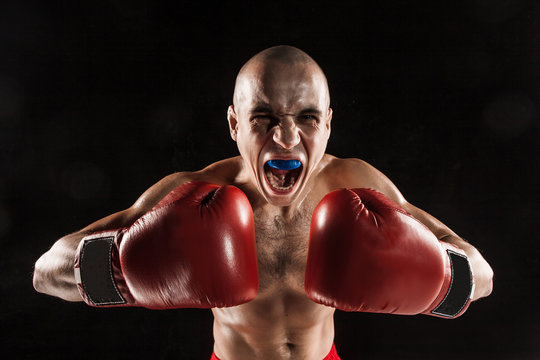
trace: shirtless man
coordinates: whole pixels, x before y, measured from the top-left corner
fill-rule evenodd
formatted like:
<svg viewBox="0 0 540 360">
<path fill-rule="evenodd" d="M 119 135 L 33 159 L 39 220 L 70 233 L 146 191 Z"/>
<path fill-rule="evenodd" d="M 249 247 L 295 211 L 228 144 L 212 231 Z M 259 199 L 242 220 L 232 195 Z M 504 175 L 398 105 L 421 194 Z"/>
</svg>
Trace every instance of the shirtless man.
<svg viewBox="0 0 540 360">
<path fill-rule="evenodd" d="M 324 73 L 315 61 L 301 50 L 285 45 L 264 50 L 252 58 L 241 68 L 236 81 L 233 102 L 227 113 L 231 136 L 238 146 L 240 156 L 219 161 L 199 171 L 175 173 L 166 177 L 150 188 L 129 208 L 101 219 L 77 232 L 61 238 L 35 263 L 34 286 L 37 291 L 72 301 L 81 301 L 85 290 L 79 291 L 73 268 L 82 238 L 97 232 L 129 227 L 174 190 L 198 181 L 219 185 L 233 185 L 247 196 L 253 215 L 244 207 L 237 212 L 253 223 L 256 242 L 256 264 L 255 268 L 246 261 L 244 269 L 251 268 L 255 276 L 239 275 L 251 279 L 245 290 L 234 290 L 234 294 L 242 293 L 239 299 L 230 299 L 211 307 L 214 315 L 214 359 L 338 359 L 333 346 L 334 332 L 334 307 L 364 311 L 396 313 L 412 313 L 407 310 L 376 308 L 378 304 L 340 304 L 340 298 L 357 291 L 355 283 L 343 278 L 331 279 L 340 289 L 331 300 L 323 288 L 326 280 L 311 280 L 311 293 L 306 296 L 305 281 L 311 218 L 317 206 L 327 194 L 337 189 L 372 188 L 385 195 L 426 226 L 435 243 L 454 245 L 456 250 L 467 255 L 474 284 L 469 292 L 471 301 L 490 295 L 492 287 L 492 269 L 477 250 L 432 216 L 407 202 L 390 180 L 372 166 L 359 159 L 341 159 L 325 153 L 331 127 L 332 111 L 327 83 Z M 387 304 L 410 295 L 390 294 L 388 289 L 372 290 L 368 293 L 393 299 L 381 301 Z M 249 224 L 240 224 L 242 242 L 248 249 L 242 256 L 249 256 L 250 232 Z M 312 274 L 320 267 L 330 278 L 333 270 L 321 263 L 310 264 Z M 317 224 L 324 226 L 325 212 L 333 212 L 330 204 L 317 214 Z M 226 224 L 238 222 L 234 214 L 224 214 Z M 226 256 L 241 245 L 227 245 Z M 343 253 L 356 257 L 352 249 L 343 249 Z M 327 256 L 318 252 L 313 258 Z M 167 308 L 167 306 L 146 306 L 152 308 Z M 216 283 L 228 282 L 221 278 Z M 136 261 L 146 262 L 140 256 Z"/>
</svg>

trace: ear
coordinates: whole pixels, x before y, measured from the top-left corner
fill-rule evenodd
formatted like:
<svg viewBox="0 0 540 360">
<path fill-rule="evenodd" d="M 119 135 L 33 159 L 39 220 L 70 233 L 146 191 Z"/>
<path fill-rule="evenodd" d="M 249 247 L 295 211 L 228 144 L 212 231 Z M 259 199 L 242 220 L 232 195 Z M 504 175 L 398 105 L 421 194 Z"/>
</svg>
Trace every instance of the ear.
<svg viewBox="0 0 540 360">
<path fill-rule="evenodd" d="M 228 108 L 227 113 L 227 118 L 229 126 L 231 137 L 234 141 L 237 141 L 237 137 L 238 125 L 237 116 L 234 110 L 234 105 L 230 105 Z"/>
<path fill-rule="evenodd" d="M 331 129 L 331 122 L 333 114 L 333 112 L 332 108 L 328 108 L 328 113 L 326 122 L 325 126 L 326 126 L 328 132 L 328 136 L 330 135 Z"/>
</svg>

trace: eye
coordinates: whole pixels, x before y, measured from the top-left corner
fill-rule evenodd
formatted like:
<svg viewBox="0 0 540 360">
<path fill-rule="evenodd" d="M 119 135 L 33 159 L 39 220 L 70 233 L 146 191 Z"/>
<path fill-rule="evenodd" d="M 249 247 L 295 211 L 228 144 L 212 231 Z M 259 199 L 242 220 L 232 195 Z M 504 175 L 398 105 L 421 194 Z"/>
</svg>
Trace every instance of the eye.
<svg viewBox="0 0 540 360">
<path fill-rule="evenodd" d="M 260 115 L 256 115 L 251 118 L 250 122 L 253 127 L 258 126 L 272 127 L 279 123 L 278 119 L 270 115 L 266 114 L 262 114 Z"/>
<path fill-rule="evenodd" d="M 269 121 L 271 119 L 270 116 L 266 115 L 257 115 L 252 117 L 252 122 L 253 120 L 256 121 Z"/>
<path fill-rule="evenodd" d="M 262 124 L 266 124 L 271 121 L 270 117 L 266 115 L 255 115 L 257 116 L 253 116 L 250 121 L 253 125 Z"/>
<path fill-rule="evenodd" d="M 317 122 L 318 124 L 318 118 L 316 116 L 308 114 L 303 114 L 305 115 L 300 115 L 299 118 L 302 122 L 308 122 L 306 123 Z"/>
</svg>

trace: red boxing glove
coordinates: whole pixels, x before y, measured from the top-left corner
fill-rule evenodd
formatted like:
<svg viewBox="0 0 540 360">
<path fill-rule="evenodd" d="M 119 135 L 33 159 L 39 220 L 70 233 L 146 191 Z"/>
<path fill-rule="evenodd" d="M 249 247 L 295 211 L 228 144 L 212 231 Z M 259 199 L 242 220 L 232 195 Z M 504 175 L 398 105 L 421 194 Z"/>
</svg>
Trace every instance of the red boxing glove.
<svg viewBox="0 0 540 360">
<path fill-rule="evenodd" d="M 315 209 L 312 219 L 305 282 L 305 292 L 313 301 L 347 311 L 355 311 L 412 315 L 420 313 L 453 319 L 465 312 L 470 302 L 473 290 L 473 279 L 468 260 L 464 252 L 451 244 L 439 241 L 429 229 L 384 195 L 371 189 L 340 189 L 327 194 Z"/>
<path fill-rule="evenodd" d="M 86 237 L 80 242 L 75 261 L 75 273 L 80 293 L 86 303 L 95 306 L 139 306 L 154 309 L 227 307 L 245 303 L 255 298 L 258 290 L 258 275 L 253 214 L 249 201 L 242 191 L 232 186 L 220 186 L 198 181 L 182 185 L 173 190 L 154 207 L 128 228 L 96 233 Z"/>
</svg>

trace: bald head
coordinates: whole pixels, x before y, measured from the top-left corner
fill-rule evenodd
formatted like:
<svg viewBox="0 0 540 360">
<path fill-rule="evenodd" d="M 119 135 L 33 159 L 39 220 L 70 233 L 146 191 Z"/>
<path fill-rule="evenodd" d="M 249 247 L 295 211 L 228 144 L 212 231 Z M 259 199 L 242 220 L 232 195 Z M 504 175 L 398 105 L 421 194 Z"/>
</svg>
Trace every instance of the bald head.
<svg viewBox="0 0 540 360">
<path fill-rule="evenodd" d="M 308 54 L 301 50 L 291 46 L 282 45 L 266 49 L 256 54 L 243 65 L 238 74 L 236 80 L 233 98 L 234 107 L 237 109 L 241 106 L 246 91 L 256 82 L 265 79 L 276 77 L 286 71 L 292 71 L 300 75 L 314 77 L 324 86 L 329 107 L 330 100 L 326 76 L 320 67 Z"/>
<path fill-rule="evenodd" d="M 268 62 L 275 61 L 287 64 L 316 64 L 316 62 L 307 54 L 303 51 L 297 48 L 291 46 L 281 45 L 266 49 L 253 56 L 243 67 L 240 71 L 240 73 L 248 66 L 252 63 L 259 62 Z"/>
</svg>

